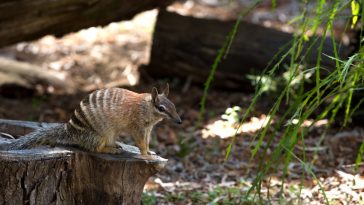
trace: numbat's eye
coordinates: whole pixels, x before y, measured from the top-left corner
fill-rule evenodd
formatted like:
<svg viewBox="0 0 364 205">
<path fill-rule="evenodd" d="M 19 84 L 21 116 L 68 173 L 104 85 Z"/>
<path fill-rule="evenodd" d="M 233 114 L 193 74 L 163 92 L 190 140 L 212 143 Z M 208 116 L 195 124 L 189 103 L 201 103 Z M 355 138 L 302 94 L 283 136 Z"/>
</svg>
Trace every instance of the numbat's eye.
<svg viewBox="0 0 364 205">
<path fill-rule="evenodd" d="M 165 107 L 163 106 L 159 106 L 158 109 L 160 112 L 164 112 L 165 111 Z"/>
</svg>

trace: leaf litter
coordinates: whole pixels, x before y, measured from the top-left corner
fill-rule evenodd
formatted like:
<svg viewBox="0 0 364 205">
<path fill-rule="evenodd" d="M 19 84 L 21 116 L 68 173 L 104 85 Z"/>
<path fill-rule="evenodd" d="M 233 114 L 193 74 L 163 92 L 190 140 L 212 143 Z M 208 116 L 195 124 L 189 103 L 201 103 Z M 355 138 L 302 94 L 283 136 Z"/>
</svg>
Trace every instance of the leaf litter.
<svg viewBox="0 0 364 205">
<path fill-rule="evenodd" d="M 298 142 L 293 153 L 302 160 L 302 151 L 305 151 L 306 162 L 318 178 L 313 179 L 298 160 L 292 160 L 288 167 L 288 174 L 284 177 L 282 173 L 284 162 L 271 169 L 262 181 L 260 192 L 254 191 L 247 194 L 258 172 L 260 152 L 251 160 L 251 149 L 257 142 L 254 137 L 266 123 L 267 104 L 263 102 L 254 110 L 246 123 L 236 132 L 237 123 L 227 115 L 226 108 L 239 106 L 238 113 L 244 113 L 252 98 L 251 94 L 218 90 L 210 90 L 205 123 L 201 129 L 196 127 L 199 111 L 198 102 L 202 95 L 202 88 L 180 80 L 173 80 L 171 96 L 184 120 L 183 126 L 178 126 L 169 122 L 158 124 L 153 133 L 153 138 L 150 148 L 169 160 L 165 170 L 148 180 L 143 198 L 145 205 L 150 201 L 159 204 L 283 204 L 305 204 L 325 204 L 325 199 L 319 187 L 320 182 L 331 204 L 364 204 L 364 166 L 360 163 L 356 171 L 354 165 L 360 146 L 364 139 L 364 129 L 359 127 L 349 127 L 345 129 L 333 128 L 326 130 L 325 121 L 315 122 L 303 142 Z M 46 69 L 66 74 L 68 80 L 75 82 L 78 86 L 79 93 L 67 96 L 46 91 L 46 99 L 40 97 L 7 99 L 1 96 L 0 118 L 55 122 L 67 121 L 73 109 L 85 93 L 98 88 L 116 86 L 126 86 L 137 91 L 147 91 L 157 81 L 150 82 L 140 79 L 139 66 L 148 62 L 151 39 L 152 26 L 145 19 L 155 19 L 156 11 L 150 11 L 127 22 L 121 23 L 113 23 L 104 28 L 91 28 L 59 38 L 47 36 L 37 41 L 17 44 L 0 50 L 0 54 L 39 65 Z M 268 159 L 274 148 L 278 146 L 281 132 L 277 132 L 270 147 L 264 140 L 262 146 L 267 147 Z M 229 160 L 225 161 L 225 151 L 234 134 L 238 134 Z M 312 126 L 313 121 L 308 120 L 303 126 Z M 325 134 L 323 142 L 317 144 L 323 133 Z M 187 91 L 190 98 L 183 98 Z"/>
</svg>

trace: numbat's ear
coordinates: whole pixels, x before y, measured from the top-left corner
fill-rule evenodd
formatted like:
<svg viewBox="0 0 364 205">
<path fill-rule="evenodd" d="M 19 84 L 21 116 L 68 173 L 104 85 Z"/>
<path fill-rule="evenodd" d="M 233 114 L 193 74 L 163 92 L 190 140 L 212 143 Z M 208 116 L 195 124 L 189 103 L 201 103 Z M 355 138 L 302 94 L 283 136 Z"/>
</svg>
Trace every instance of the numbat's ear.
<svg viewBox="0 0 364 205">
<path fill-rule="evenodd" d="M 164 89 L 162 93 L 167 97 L 169 93 L 169 84 L 167 83 L 165 88 Z"/>
<path fill-rule="evenodd" d="M 154 87 L 153 86 L 151 95 L 152 97 L 152 102 L 155 104 L 159 104 L 158 92 L 156 87 Z"/>
</svg>

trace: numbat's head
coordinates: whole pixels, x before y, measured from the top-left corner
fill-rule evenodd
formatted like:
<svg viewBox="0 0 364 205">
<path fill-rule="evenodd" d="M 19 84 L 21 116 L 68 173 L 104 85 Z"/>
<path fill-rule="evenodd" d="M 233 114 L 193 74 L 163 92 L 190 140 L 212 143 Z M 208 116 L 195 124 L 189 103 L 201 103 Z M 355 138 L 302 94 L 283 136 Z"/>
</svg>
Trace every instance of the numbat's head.
<svg viewBox="0 0 364 205">
<path fill-rule="evenodd" d="M 152 97 L 152 102 L 154 106 L 155 110 L 155 113 L 163 118 L 166 118 L 174 120 L 176 123 L 181 124 L 182 122 L 179 116 L 176 111 L 176 109 L 174 105 L 167 97 L 169 93 L 169 86 L 167 83 L 166 87 L 161 94 L 158 94 L 157 88 L 153 87 L 151 95 Z"/>
</svg>

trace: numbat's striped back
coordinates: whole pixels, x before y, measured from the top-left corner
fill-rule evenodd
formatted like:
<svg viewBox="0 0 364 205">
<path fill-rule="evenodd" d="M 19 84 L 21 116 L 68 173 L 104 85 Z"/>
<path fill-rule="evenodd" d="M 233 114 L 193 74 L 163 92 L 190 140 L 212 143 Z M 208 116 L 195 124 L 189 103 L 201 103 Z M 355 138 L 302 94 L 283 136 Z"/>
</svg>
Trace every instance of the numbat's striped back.
<svg viewBox="0 0 364 205">
<path fill-rule="evenodd" d="M 102 133 L 109 129 L 110 129 L 110 115 L 118 110 L 116 110 L 117 105 L 121 105 L 124 100 L 125 95 L 124 92 L 131 92 L 123 89 L 113 88 L 98 90 L 92 93 L 86 98 L 81 101 L 79 105 L 75 110 L 73 115 L 68 122 L 69 126 L 76 130 L 82 131 L 87 130 L 92 130 L 98 133 Z"/>
</svg>

